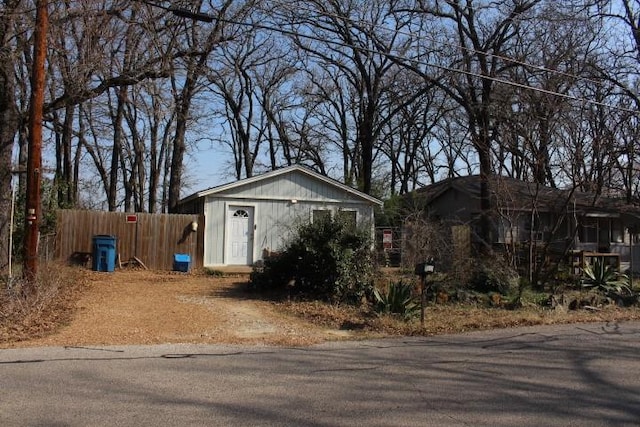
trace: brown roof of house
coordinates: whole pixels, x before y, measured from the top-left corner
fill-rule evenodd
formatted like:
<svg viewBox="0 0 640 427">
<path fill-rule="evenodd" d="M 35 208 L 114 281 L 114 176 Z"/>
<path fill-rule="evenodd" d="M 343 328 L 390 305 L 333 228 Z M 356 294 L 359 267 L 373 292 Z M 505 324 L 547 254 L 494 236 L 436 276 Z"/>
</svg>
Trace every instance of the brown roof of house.
<svg viewBox="0 0 640 427">
<path fill-rule="evenodd" d="M 494 202 L 508 209 L 529 210 L 535 205 L 538 210 L 549 211 L 567 211 L 587 214 L 601 212 L 614 213 L 626 213 L 640 217 L 640 208 L 626 203 L 623 199 L 598 196 L 594 194 L 570 189 L 559 189 L 545 186 L 508 177 L 494 175 L 489 178 L 489 188 Z M 418 198 L 429 204 L 446 192 L 452 190 L 461 192 L 472 198 L 480 199 L 480 175 L 475 175 L 450 178 L 416 190 L 414 198 Z"/>
</svg>

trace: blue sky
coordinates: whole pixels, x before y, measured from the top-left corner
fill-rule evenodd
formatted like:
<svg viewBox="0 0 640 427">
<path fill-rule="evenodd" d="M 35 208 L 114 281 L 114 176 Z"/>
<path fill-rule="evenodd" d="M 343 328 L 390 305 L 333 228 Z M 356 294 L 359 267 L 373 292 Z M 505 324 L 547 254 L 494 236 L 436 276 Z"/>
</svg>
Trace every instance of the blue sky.
<svg viewBox="0 0 640 427">
<path fill-rule="evenodd" d="M 187 185 L 181 196 L 183 197 L 198 191 L 230 182 L 235 180 L 234 174 L 230 163 L 229 154 L 225 152 L 225 147 L 219 146 L 207 146 L 203 147 L 199 147 L 187 156 L 185 163 L 185 170 L 186 174 L 185 179 Z"/>
</svg>

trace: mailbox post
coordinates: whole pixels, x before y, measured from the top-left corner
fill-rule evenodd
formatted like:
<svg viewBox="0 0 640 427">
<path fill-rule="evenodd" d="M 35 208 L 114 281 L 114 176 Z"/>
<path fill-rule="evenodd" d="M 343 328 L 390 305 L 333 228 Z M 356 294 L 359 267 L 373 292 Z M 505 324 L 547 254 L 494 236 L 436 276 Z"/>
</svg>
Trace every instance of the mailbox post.
<svg viewBox="0 0 640 427">
<path fill-rule="evenodd" d="M 425 262 L 416 264 L 415 270 L 415 274 L 419 276 L 420 280 L 421 296 L 421 327 L 424 328 L 425 320 L 426 296 L 426 276 L 435 272 L 434 258 L 430 258 Z"/>
</svg>

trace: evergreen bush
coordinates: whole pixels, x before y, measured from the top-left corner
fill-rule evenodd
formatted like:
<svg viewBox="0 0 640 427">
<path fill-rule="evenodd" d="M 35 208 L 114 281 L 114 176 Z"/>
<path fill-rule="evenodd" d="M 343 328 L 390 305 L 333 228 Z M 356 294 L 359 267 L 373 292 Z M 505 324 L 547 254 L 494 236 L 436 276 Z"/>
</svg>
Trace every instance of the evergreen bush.
<svg viewBox="0 0 640 427">
<path fill-rule="evenodd" d="M 255 289 L 269 291 L 286 289 L 289 294 L 305 299 L 320 299 L 338 303 L 359 303 L 371 293 L 374 272 L 372 247 L 369 227 L 355 227 L 352 223 L 338 219 L 325 218 L 321 220 L 300 225 L 284 251 L 278 255 L 266 258 L 260 269 L 254 270 L 251 279 L 252 285 Z"/>
</svg>

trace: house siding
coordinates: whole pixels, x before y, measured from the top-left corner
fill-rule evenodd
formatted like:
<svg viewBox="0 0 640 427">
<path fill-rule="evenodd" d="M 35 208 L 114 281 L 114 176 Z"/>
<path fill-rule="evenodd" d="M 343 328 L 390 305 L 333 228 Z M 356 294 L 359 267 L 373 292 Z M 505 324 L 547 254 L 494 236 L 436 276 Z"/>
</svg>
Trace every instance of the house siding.
<svg viewBox="0 0 640 427">
<path fill-rule="evenodd" d="M 207 226 L 205 231 L 204 246 L 204 266 L 222 264 L 223 255 L 224 229 L 225 217 L 226 213 L 224 200 L 220 199 L 208 199 L 204 205 L 204 210 Z"/>
<path fill-rule="evenodd" d="M 374 226 L 374 207 L 372 203 L 341 187 L 294 170 L 280 175 L 252 181 L 189 201 L 188 205 L 192 208 L 197 207 L 201 209 L 206 219 L 203 262 L 204 267 L 224 266 L 226 262 L 225 257 L 226 233 L 228 210 L 230 206 L 249 206 L 253 208 L 254 214 L 253 254 L 251 258 L 254 262 L 262 259 L 265 251 L 281 251 L 300 224 L 311 221 L 313 211 L 319 209 L 331 210 L 333 215 L 340 210 L 356 211 L 358 225 L 370 224 L 373 234 Z"/>
<path fill-rule="evenodd" d="M 358 198 L 347 191 L 330 185 L 299 173 L 290 172 L 285 174 L 260 181 L 248 183 L 239 187 L 217 193 L 216 196 L 221 197 L 232 197 L 241 199 L 264 200 L 287 200 L 296 199 L 309 201 L 328 202 L 359 202 Z"/>
<path fill-rule="evenodd" d="M 209 266 L 224 265 L 225 235 L 227 210 L 229 206 L 252 206 L 254 210 L 254 219 L 255 229 L 253 243 L 253 260 L 259 260 L 263 258 L 263 251 L 281 251 L 298 226 L 311 220 L 313 210 L 320 209 L 330 209 L 334 215 L 339 210 L 356 210 L 358 224 L 373 224 L 373 210 L 371 206 L 355 203 L 319 202 L 298 200 L 296 204 L 288 200 L 266 200 L 232 197 L 207 198 L 205 213 L 207 228 L 205 232 L 204 265 Z"/>
</svg>

